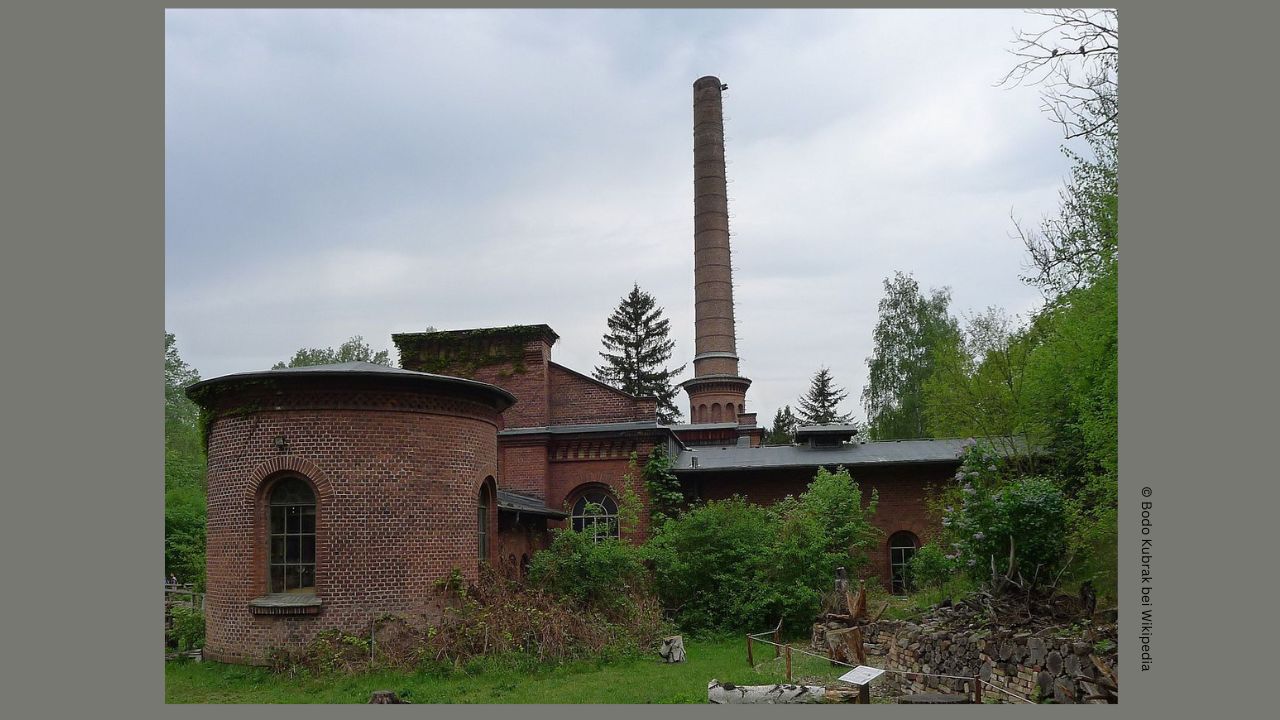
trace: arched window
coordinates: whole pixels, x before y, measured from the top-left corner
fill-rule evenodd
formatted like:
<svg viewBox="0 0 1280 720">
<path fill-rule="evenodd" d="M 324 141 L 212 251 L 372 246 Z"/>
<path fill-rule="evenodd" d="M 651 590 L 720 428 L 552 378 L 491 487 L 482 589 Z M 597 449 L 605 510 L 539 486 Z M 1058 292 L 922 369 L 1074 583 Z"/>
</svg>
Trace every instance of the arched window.
<svg viewBox="0 0 1280 720">
<path fill-rule="evenodd" d="M 579 497 L 572 507 L 571 517 L 573 529 L 580 532 L 585 532 L 592 536 L 597 542 L 605 538 L 619 538 L 620 534 L 617 515 L 618 511 L 617 502 L 606 490 L 588 490 Z"/>
<path fill-rule="evenodd" d="M 488 525 L 489 513 L 488 488 L 483 486 L 480 490 L 477 508 L 477 535 L 478 557 L 482 562 L 487 560 L 489 553 L 489 540 Z"/>
<path fill-rule="evenodd" d="M 699 413 L 697 422 L 704 423 L 709 421 L 708 413 L 708 409 L 706 404 L 699 405 Z"/>
<path fill-rule="evenodd" d="M 722 421 L 721 409 L 721 405 L 718 403 L 713 403 L 711 409 L 711 414 L 712 416 L 711 421 L 717 423 Z"/>
<path fill-rule="evenodd" d="M 907 566 L 918 547 L 918 541 L 915 535 L 908 531 L 900 531 L 893 534 L 889 540 L 890 563 L 892 592 L 896 594 L 903 594 L 909 589 L 910 583 L 907 574 Z"/>
<path fill-rule="evenodd" d="M 309 484 L 300 477 L 288 477 L 277 482 L 271 489 L 269 499 L 269 593 L 311 594 L 315 592 L 316 550 L 316 497 Z"/>
</svg>

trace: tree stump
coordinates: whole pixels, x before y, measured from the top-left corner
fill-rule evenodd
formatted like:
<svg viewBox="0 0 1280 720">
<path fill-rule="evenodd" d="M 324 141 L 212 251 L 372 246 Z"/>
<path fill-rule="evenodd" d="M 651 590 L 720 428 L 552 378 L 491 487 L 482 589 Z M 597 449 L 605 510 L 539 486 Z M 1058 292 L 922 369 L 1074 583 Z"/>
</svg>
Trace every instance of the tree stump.
<svg viewBox="0 0 1280 720">
<path fill-rule="evenodd" d="M 659 654 L 665 663 L 679 663 L 685 661 L 686 657 L 685 649 L 683 645 L 682 635 L 665 638 L 659 650 Z"/>
<path fill-rule="evenodd" d="M 829 651 L 829 657 L 833 660 L 851 664 L 866 665 L 866 659 L 865 650 L 863 646 L 861 632 L 857 626 L 827 631 L 825 638 Z"/>
<path fill-rule="evenodd" d="M 373 691 L 368 704 L 406 704 L 405 701 L 401 700 L 394 691 L 384 690 Z"/>
</svg>

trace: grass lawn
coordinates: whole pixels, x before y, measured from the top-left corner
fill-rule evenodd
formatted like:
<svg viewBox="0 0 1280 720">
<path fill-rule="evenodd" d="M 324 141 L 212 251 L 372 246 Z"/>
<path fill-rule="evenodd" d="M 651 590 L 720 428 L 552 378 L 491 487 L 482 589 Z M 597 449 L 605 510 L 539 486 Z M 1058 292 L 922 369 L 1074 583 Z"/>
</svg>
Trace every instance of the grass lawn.
<svg viewBox="0 0 1280 720">
<path fill-rule="evenodd" d="M 627 659 L 606 663 L 583 662 L 544 667 L 532 672 L 492 667 L 470 674 L 459 672 L 450 675 L 386 672 L 365 674 L 290 678 L 264 669 L 209 662 L 167 662 L 165 668 L 165 698 L 167 703 L 366 703 L 374 690 L 393 690 L 403 698 L 415 703 L 706 703 L 706 686 L 712 678 L 737 684 L 765 684 L 785 680 L 783 660 L 773 660 L 773 648 L 756 644 L 754 654 L 759 666 L 753 670 L 747 662 L 744 637 L 703 640 L 686 638 L 687 662 L 669 666 L 656 659 Z M 793 658 L 793 678 L 830 682 L 847 668 L 832 668 L 826 662 L 796 654 Z M 808 639 L 792 641 L 795 647 L 805 647 Z"/>
</svg>

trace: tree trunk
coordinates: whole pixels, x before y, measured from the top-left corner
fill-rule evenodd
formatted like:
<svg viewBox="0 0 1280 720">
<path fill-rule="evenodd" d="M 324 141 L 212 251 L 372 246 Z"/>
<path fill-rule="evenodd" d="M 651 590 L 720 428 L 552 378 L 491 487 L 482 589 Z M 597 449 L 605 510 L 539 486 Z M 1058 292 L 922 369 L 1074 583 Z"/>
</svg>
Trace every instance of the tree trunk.
<svg viewBox="0 0 1280 720">
<path fill-rule="evenodd" d="M 721 684 L 718 680 L 712 680 L 708 685 L 708 704 L 801 704 L 824 703 L 858 703 L 859 689 L 854 687 L 842 688 L 838 687 L 828 688 L 822 686 L 785 684 L 750 686 L 736 686 L 730 683 Z"/>
<path fill-rule="evenodd" d="M 826 631 L 826 639 L 830 658 L 837 661 L 862 665 L 866 665 L 866 657 L 860 630 L 857 626 Z"/>
</svg>

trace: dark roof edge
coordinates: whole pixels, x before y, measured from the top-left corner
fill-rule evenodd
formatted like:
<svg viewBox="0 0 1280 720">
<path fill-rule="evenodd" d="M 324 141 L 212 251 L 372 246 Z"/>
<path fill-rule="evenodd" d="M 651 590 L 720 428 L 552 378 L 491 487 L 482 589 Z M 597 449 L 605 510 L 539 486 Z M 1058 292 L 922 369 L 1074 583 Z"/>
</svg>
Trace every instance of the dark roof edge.
<svg viewBox="0 0 1280 720">
<path fill-rule="evenodd" d="M 645 421 L 633 422 L 551 426 L 543 426 L 510 428 L 498 431 L 499 438 L 508 437 L 518 437 L 536 435 L 556 435 L 643 431 L 660 431 L 669 436 L 681 450 L 689 449 L 670 427 L 654 423 L 650 424 Z"/>
<path fill-rule="evenodd" d="M 404 384 L 413 383 L 423 383 L 436 386 L 450 386 L 485 395 L 496 401 L 493 406 L 501 412 L 517 403 L 517 398 L 513 394 L 497 386 L 481 381 L 396 368 L 397 372 L 346 370 L 327 370 L 313 369 L 297 372 L 281 369 L 236 373 L 199 381 L 185 388 L 186 396 L 199 404 L 202 398 L 213 389 L 244 383 L 250 383 L 268 380 L 281 380 L 288 381 L 322 377 L 367 380 Z"/>
<path fill-rule="evenodd" d="M 514 512 L 558 518 L 568 517 L 568 513 L 560 510 L 556 510 L 546 506 L 544 501 L 532 496 L 527 496 L 509 491 L 497 490 L 497 505 L 499 510 L 514 511 Z"/>
<path fill-rule="evenodd" d="M 673 473 L 741 472 L 746 471 L 830 467 L 860 467 L 902 465 L 923 465 L 961 463 L 961 457 L 947 459 L 878 460 L 787 464 L 767 465 L 701 467 L 696 468 L 686 467 L 671 467 Z"/>
</svg>

